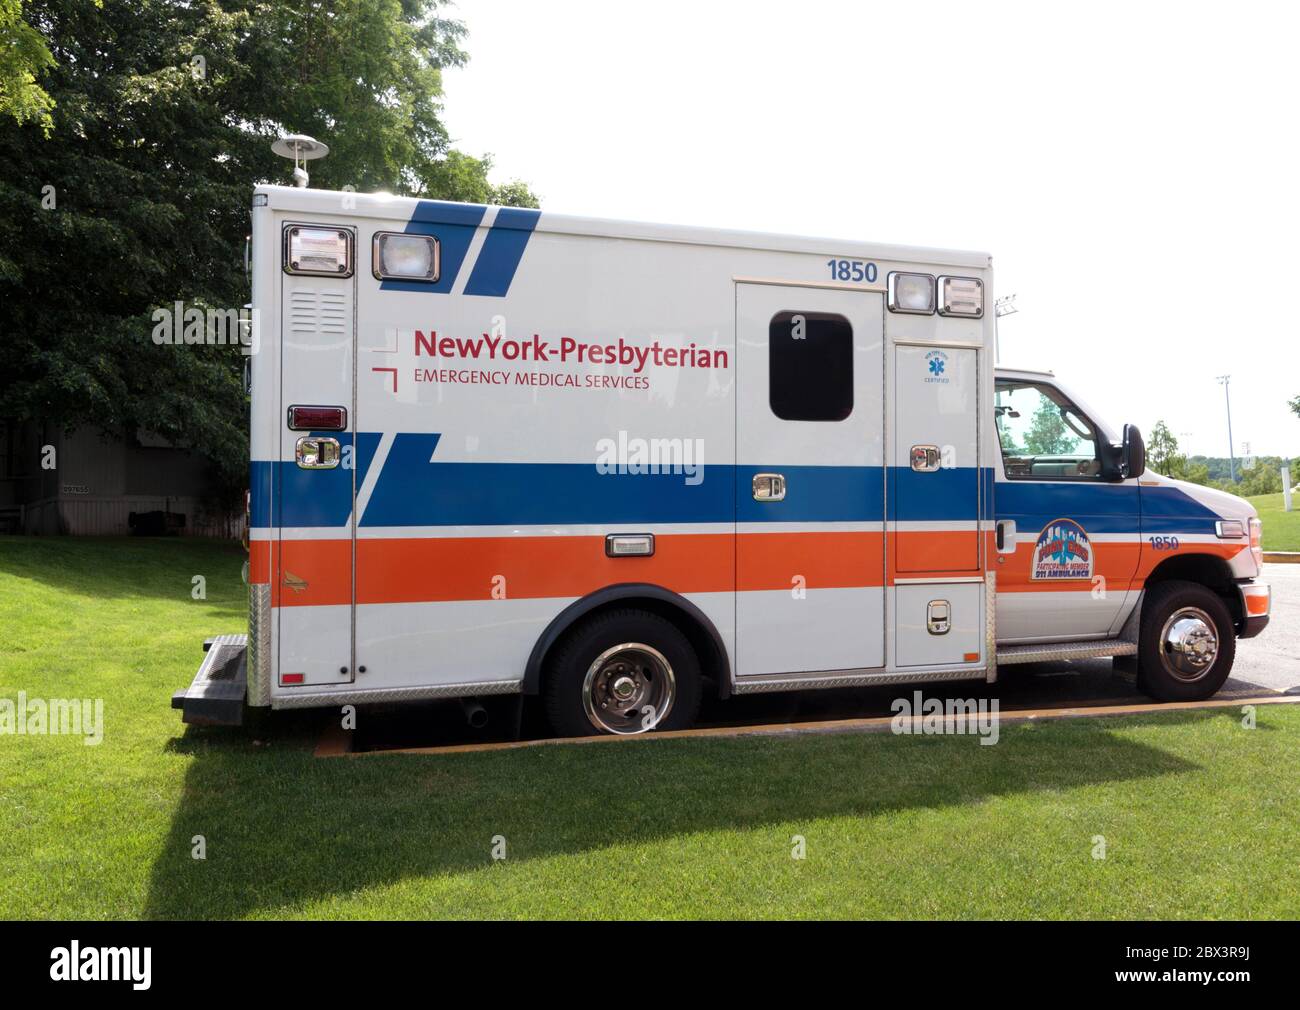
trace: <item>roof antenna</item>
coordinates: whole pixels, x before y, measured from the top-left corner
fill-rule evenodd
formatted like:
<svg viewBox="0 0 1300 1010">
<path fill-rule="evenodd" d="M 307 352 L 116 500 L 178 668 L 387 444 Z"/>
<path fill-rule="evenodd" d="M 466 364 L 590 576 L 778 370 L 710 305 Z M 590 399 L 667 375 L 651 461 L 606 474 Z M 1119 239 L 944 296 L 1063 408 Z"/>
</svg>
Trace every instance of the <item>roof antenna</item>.
<svg viewBox="0 0 1300 1010">
<path fill-rule="evenodd" d="M 292 160 L 294 164 L 293 176 L 294 184 L 299 188 L 307 188 L 309 178 L 305 165 L 307 161 L 322 158 L 330 152 L 328 146 L 306 135 L 288 135 L 272 143 L 272 151 L 279 156 Z"/>
</svg>

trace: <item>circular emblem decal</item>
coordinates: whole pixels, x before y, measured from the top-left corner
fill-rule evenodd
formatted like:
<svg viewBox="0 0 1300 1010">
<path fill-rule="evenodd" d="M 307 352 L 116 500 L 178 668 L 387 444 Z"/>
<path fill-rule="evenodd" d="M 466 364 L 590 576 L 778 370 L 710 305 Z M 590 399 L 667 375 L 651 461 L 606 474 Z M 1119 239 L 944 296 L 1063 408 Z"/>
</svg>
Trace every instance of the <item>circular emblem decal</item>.
<svg viewBox="0 0 1300 1010">
<path fill-rule="evenodd" d="M 1090 580 L 1094 570 L 1092 546 L 1084 529 L 1072 519 L 1062 518 L 1049 523 L 1040 534 L 1036 542 L 1032 560 L 1031 579 L 1036 580 Z"/>
</svg>

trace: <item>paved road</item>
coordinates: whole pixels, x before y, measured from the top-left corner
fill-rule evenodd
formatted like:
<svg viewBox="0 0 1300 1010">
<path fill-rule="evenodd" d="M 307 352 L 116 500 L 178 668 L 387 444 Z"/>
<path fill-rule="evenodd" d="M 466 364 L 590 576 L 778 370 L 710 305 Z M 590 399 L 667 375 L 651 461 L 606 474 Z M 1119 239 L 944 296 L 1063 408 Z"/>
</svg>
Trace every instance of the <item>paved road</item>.
<svg viewBox="0 0 1300 1010">
<path fill-rule="evenodd" d="M 1232 679 L 1281 691 L 1300 694 L 1300 564 L 1265 564 L 1263 580 L 1272 585 L 1272 620 L 1263 633 L 1254 639 L 1238 642 L 1236 660 Z"/>
</svg>

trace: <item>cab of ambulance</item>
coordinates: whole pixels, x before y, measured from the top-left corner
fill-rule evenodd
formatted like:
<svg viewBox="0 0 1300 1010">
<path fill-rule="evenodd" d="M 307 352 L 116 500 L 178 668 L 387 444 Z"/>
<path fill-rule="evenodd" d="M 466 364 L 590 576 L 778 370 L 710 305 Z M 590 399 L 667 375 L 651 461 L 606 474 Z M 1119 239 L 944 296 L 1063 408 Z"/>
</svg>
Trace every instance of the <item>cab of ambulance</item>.
<svg viewBox="0 0 1300 1010">
<path fill-rule="evenodd" d="M 1134 586 L 1141 540 L 1141 511 L 1137 475 L 1127 473 L 1123 465 L 1121 440 L 1061 387 L 1050 372 L 999 371 L 996 377 L 993 414 L 1000 451 L 994 486 L 998 547 L 995 566 L 998 592 L 997 637 L 1001 644 L 1084 640 L 1118 635 Z"/>
</svg>

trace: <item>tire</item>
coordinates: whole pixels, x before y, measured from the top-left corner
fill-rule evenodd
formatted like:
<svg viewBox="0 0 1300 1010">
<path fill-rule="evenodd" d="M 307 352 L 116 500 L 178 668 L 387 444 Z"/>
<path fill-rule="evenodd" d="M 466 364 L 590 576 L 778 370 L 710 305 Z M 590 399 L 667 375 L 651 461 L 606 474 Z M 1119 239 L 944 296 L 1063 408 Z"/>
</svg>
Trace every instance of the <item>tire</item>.
<svg viewBox="0 0 1300 1010">
<path fill-rule="evenodd" d="M 702 696 L 699 660 L 685 635 L 667 619 L 644 610 L 619 609 L 588 617 L 568 632 L 547 659 L 543 688 L 547 717 L 557 735 L 567 737 L 605 733 L 627 735 L 656 729 L 669 730 L 688 728 L 696 720 Z"/>
<path fill-rule="evenodd" d="M 1215 592 L 1200 584 L 1183 581 L 1171 581 L 1158 584 L 1147 592 L 1143 602 L 1139 634 L 1137 685 L 1143 692 L 1160 701 L 1189 701 L 1206 699 L 1216 693 L 1228 677 L 1235 657 L 1235 628 L 1226 604 Z"/>
</svg>

